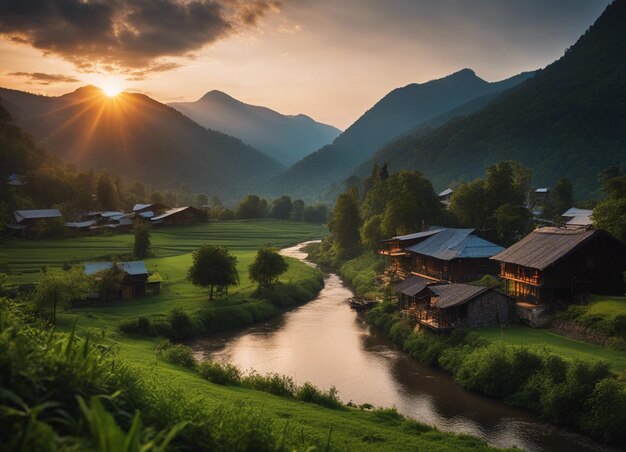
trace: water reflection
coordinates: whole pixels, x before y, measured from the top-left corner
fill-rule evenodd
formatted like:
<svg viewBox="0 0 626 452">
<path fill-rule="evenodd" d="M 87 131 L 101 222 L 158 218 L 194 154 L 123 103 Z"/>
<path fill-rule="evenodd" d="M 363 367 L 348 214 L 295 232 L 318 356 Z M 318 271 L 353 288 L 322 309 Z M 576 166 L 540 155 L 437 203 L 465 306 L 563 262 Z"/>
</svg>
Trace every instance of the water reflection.
<svg viewBox="0 0 626 452">
<path fill-rule="evenodd" d="M 399 350 L 379 332 L 369 327 L 362 318 L 349 308 L 347 299 L 353 295 L 336 274 L 328 274 L 325 280 L 325 287 L 315 300 L 276 319 L 241 330 L 209 335 L 189 343 L 200 358 L 231 362 L 245 369 L 254 369 L 261 373 L 276 372 L 291 376 L 299 384 L 309 381 L 322 388 L 336 386 L 342 399 L 359 404 L 368 403 L 378 406 L 394 406 L 403 414 L 447 431 L 467 433 L 483 438 L 493 445 L 503 447 L 515 446 L 528 450 L 556 450 L 563 451 L 602 450 L 599 445 L 583 437 L 538 421 L 528 413 L 464 390 L 445 373 L 417 362 Z M 299 251 L 299 246 L 283 250 L 283 254 L 302 259 L 306 256 Z"/>
</svg>

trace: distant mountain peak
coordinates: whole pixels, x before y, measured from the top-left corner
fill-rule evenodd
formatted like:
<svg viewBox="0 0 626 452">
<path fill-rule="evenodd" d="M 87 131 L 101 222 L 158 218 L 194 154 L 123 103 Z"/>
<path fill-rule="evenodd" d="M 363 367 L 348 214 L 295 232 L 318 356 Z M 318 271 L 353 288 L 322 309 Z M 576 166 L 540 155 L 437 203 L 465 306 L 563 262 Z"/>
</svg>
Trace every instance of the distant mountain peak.
<svg viewBox="0 0 626 452">
<path fill-rule="evenodd" d="M 234 101 L 240 103 L 242 103 L 225 92 L 218 90 L 211 90 L 199 99 L 199 102 L 203 101 L 216 100 L 222 100 Z"/>
</svg>

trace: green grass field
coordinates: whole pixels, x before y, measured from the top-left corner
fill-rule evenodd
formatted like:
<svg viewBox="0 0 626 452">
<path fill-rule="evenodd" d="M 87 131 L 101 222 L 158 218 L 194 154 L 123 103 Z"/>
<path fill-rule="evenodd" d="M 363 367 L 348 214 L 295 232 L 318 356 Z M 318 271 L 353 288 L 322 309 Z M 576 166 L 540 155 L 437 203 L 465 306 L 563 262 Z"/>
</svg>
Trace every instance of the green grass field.
<svg viewBox="0 0 626 452">
<path fill-rule="evenodd" d="M 143 378 L 158 386 L 168 386 L 184 400 L 199 401 L 208 408 L 240 404 L 261 409 L 273 420 L 273 427 L 278 433 L 286 429 L 326 444 L 331 429 L 330 450 L 429 450 L 433 451 L 490 450 L 483 442 L 471 437 L 454 435 L 433 430 L 423 432 L 409 431 L 397 422 L 381 420 L 372 413 L 356 410 L 332 410 L 312 404 L 291 400 L 244 388 L 219 386 L 202 379 L 196 374 L 156 359 L 155 348 L 161 339 L 155 338 L 132 338 L 122 334 L 118 328 L 121 322 L 140 315 L 164 315 L 176 306 L 190 311 L 201 307 L 218 309 L 225 303 L 245 303 L 253 288 L 247 277 L 247 268 L 259 247 L 268 243 L 280 247 L 323 237 L 328 231 L 320 226 L 267 220 L 211 223 L 187 228 L 158 229 L 153 231 L 152 242 L 156 257 L 145 261 L 149 270 L 157 270 L 164 279 L 161 294 L 137 300 L 124 300 L 108 306 L 76 309 L 58 315 L 58 328 L 65 331 L 75 326 L 83 335 L 88 331 L 107 343 L 115 343 L 120 357 L 140 372 Z M 61 240 L 35 241 L 13 239 L 0 242 L 0 253 L 8 256 L 12 282 L 16 284 L 31 284 L 36 282 L 41 266 L 59 267 L 66 263 L 77 264 L 91 260 L 102 260 L 131 253 L 133 238 L 131 234 L 106 237 L 89 237 Z M 209 302 L 207 292 L 193 286 L 186 281 L 186 271 L 191 262 L 191 252 L 204 243 L 227 245 L 237 257 L 241 285 L 233 290 L 227 300 Z M 283 281 L 296 283 L 318 271 L 291 259 L 288 272 L 282 277 Z"/>
<path fill-rule="evenodd" d="M 515 345 L 522 345 L 537 349 L 545 348 L 568 359 L 603 359 L 609 361 L 613 370 L 620 373 L 626 370 L 626 352 L 612 349 L 568 338 L 544 329 L 538 329 L 522 326 L 512 326 L 505 328 L 486 328 L 476 330 L 481 337 L 492 342 L 502 342 Z"/>
</svg>

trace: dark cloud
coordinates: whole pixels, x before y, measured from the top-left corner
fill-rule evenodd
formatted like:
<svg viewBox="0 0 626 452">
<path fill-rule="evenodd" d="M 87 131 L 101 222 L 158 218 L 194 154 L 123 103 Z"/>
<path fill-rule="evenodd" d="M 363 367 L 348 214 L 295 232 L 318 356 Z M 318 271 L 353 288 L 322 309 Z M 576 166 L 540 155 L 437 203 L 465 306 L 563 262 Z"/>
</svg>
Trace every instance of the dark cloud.
<svg viewBox="0 0 626 452">
<path fill-rule="evenodd" d="M 279 2 L 271 0 L 25 0 L 0 0 L 0 33 L 14 42 L 27 44 L 48 54 L 58 55 L 75 64 L 78 69 L 86 72 L 99 71 L 128 73 L 131 78 L 144 78 L 148 73 L 170 70 L 176 66 L 164 58 L 178 56 L 185 56 L 236 31 L 242 26 L 253 26 L 266 12 L 278 8 Z"/>
<path fill-rule="evenodd" d="M 67 75 L 61 74 L 54 74 L 35 72 L 12 72 L 7 75 L 26 78 L 30 81 L 28 83 L 44 85 L 48 85 L 58 83 L 76 83 L 81 81 L 75 77 Z"/>
</svg>

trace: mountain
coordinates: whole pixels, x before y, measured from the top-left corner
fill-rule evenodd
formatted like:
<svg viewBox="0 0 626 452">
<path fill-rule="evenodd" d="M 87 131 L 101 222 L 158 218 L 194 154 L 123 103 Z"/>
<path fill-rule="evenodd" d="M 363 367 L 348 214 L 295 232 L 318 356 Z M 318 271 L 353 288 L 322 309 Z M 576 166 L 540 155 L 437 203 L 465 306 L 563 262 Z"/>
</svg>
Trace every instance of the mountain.
<svg viewBox="0 0 626 452">
<path fill-rule="evenodd" d="M 274 193 L 287 192 L 310 197 L 318 196 L 327 187 L 334 182 L 350 174 L 356 167 L 369 159 L 377 149 L 423 123 L 442 115 L 476 98 L 501 91 L 513 87 L 531 77 L 534 73 L 526 73 L 495 83 L 490 83 L 480 78 L 470 69 L 465 69 L 446 77 L 420 84 L 412 84 L 394 90 L 385 96 L 345 131 L 332 144 L 322 148 L 298 162 L 272 182 L 271 189 Z"/>
<path fill-rule="evenodd" d="M 332 141 L 342 132 L 337 128 L 317 122 L 305 115 L 290 116 L 281 114 L 268 108 L 246 104 L 220 91 L 215 90 L 209 92 L 196 102 L 188 102 L 170 103 L 169 105 L 205 127 L 238 137 L 247 143 L 286 165 L 291 164 Z"/>
<path fill-rule="evenodd" d="M 478 112 L 452 121 L 434 131 L 396 142 L 378 152 L 372 162 L 388 162 L 391 170 L 418 169 L 431 179 L 437 188 L 444 188 L 453 181 L 470 180 L 482 174 L 488 165 L 507 159 L 518 160 L 533 171 L 535 183 L 539 186 L 553 185 L 559 176 L 566 176 L 573 181 L 578 198 L 589 198 L 597 194 L 598 187 L 597 178 L 599 171 L 611 165 L 626 169 L 626 28 L 626 1 L 620 0 L 609 5 L 605 11 L 578 41 L 558 60 L 537 73 L 535 77 L 515 89 L 503 94 Z"/>
<path fill-rule="evenodd" d="M 46 97 L 8 89 L 0 89 L 0 101 L 15 119 L 16 123 L 57 155 L 80 168 L 106 169 L 128 180 L 136 179 L 160 188 L 172 188 L 186 182 L 195 191 L 232 198 L 243 195 L 283 169 L 278 162 L 237 139 L 219 132 L 205 129 L 177 111 L 142 94 L 124 93 L 112 98 L 106 97 L 99 88 L 88 86 L 59 97 Z"/>
</svg>

